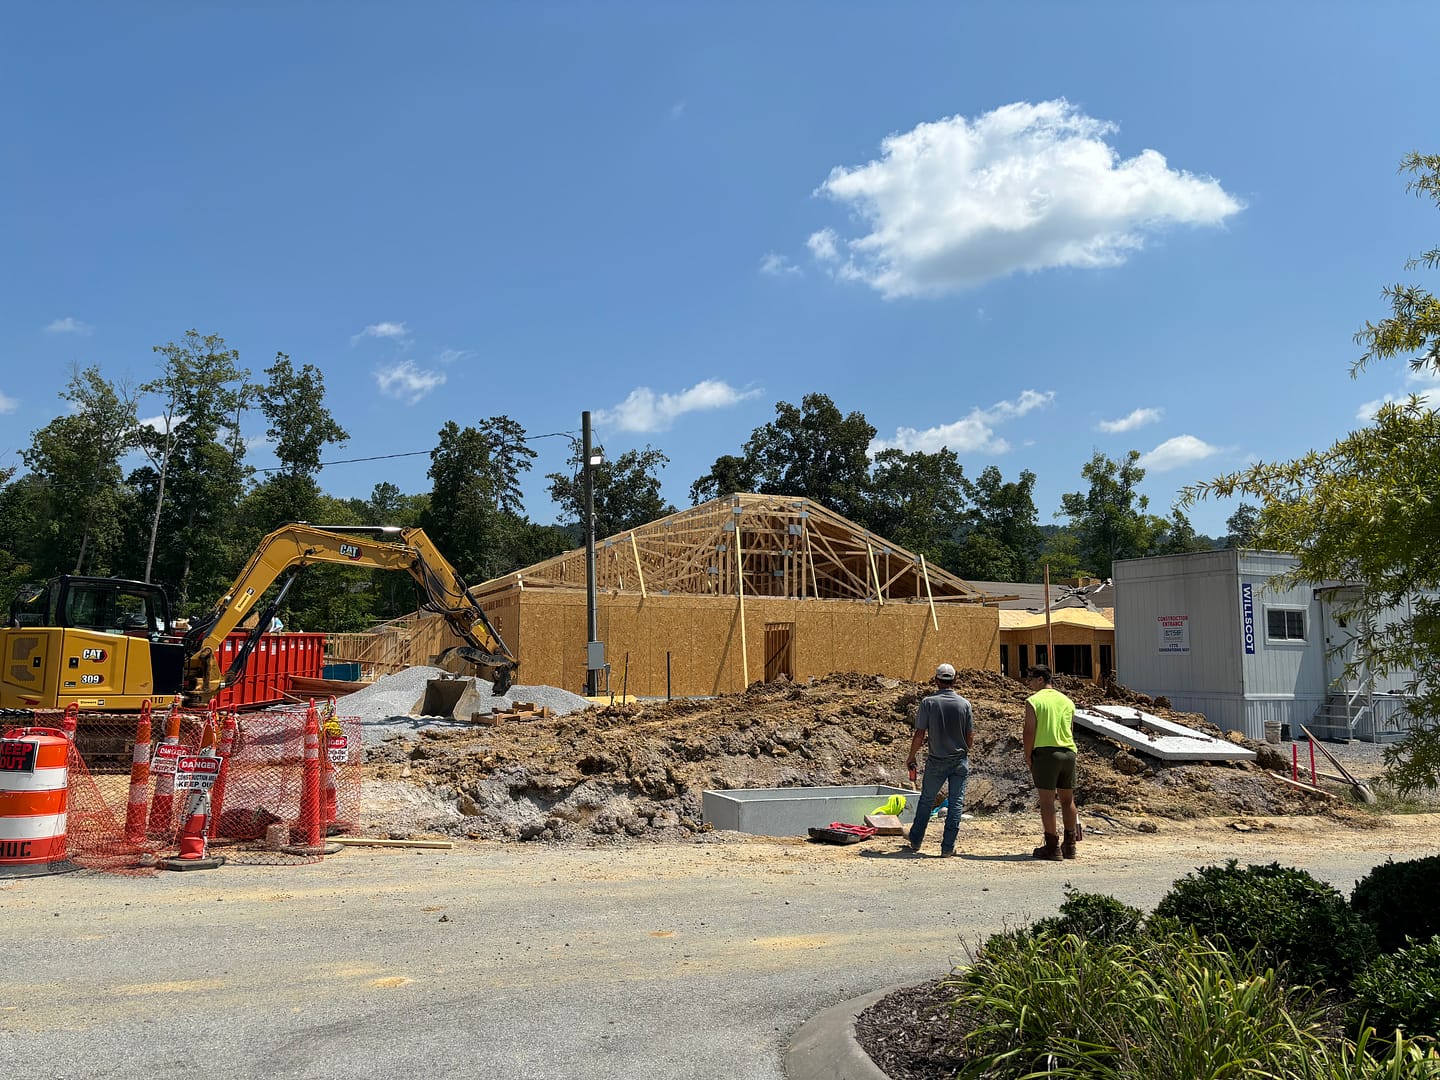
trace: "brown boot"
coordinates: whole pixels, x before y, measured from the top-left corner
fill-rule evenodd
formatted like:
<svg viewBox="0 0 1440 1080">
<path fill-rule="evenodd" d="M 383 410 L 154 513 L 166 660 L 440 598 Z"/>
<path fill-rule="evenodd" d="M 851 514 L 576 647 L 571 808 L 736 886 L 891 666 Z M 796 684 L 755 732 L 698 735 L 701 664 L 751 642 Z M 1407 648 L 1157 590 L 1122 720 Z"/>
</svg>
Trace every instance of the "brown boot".
<svg viewBox="0 0 1440 1080">
<path fill-rule="evenodd" d="M 1063 859 L 1074 859 L 1076 856 L 1076 843 L 1079 838 L 1078 829 L 1074 831 L 1067 829 L 1064 832 L 1064 838 L 1060 845 L 1060 852 Z"/>
<path fill-rule="evenodd" d="M 1043 846 L 1035 848 L 1032 853 L 1034 858 L 1052 861 L 1058 861 L 1062 859 L 1059 836 L 1054 833 L 1044 833 L 1045 842 Z"/>
</svg>

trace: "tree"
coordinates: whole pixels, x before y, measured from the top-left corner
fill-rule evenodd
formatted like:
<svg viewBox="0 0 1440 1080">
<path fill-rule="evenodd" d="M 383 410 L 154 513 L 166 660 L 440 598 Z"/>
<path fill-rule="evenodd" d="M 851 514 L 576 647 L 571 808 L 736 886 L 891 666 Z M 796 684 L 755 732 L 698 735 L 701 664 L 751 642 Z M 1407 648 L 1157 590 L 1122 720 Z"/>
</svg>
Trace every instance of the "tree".
<svg viewBox="0 0 1440 1080">
<path fill-rule="evenodd" d="M 1434 542 L 1440 528 L 1440 415 L 1423 399 L 1413 395 L 1406 401 L 1382 406 L 1371 425 L 1351 433 L 1323 451 L 1313 451 L 1294 461 L 1260 464 L 1185 489 L 1183 500 L 1244 495 L 1261 501 L 1253 544 L 1295 554 L 1297 566 L 1282 578 L 1287 584 L 1356 581 L 1365 583 L 1349 617 L 1370 630 L 1358 638 L 1351 674 L 1409 673 L 1410 709 L 1417 722 L 1404 742 L 1387 749 L 1387 776 L 1403 793 L 1440 786 L 1440 545 Z M 1404 358 L 1414 370 L 1440 374 L 1440 298 L 1419 285 L 1393 285 L 1382 292 L 1390 307 L 1389 316 L 1360 330 L 1355 339 L 1366 351 L 1352 367 L 1352 376 L 1376 361 Z M 1440 155 L 1410 154 L 1400 168 L 1411 175 L 1407 189 L 1440 204 Z M 1408 262 L 1407 269 L 1440 267 L 1440 248 Z"/>
<path fill-rule="evenodd" d="M 122 499 L 120 458 L 136 439 L 136 405 L 127 387 L 106 381 L 95 366 L 74 370 L 61 398 L 69 403 L 69 411 L 32 434 L 32 444 L 21 457 L 35 476 L 43 481 L 48 511 L 42 529 L 49 537 L 56 571 L 107 573 L 111 568 L 110 558 L 123 540 L 119 525 L 119 507 Z"/>
<path fill-rule="evenodd" d="M 460 428 L 454 421 L 447 421 L 439 431 L 439 443 L 431 453 L 431 465 L 427 474 L 433 481 L 429 507 L 423 517 L 422 524 L 427 534 L 465 580 L 472 585 L 500 573 L 503 564 L 497 556 L 497 526 L 499 513 L 491 483 L 493 469 L 489 458 L 490 442 L 487 436 L 475 427 Z"/>
<path fill-rule="evenodd" d="M 494 416 L 480 422 L 479 429 L 488 443 L 488 481 L 492 491 L 495 509 L 520 519 L 524 515 L 523 499 L 520 487 L 520 474 L 531 469 L 536 452 L 527 444 L 524 426 L 505 416 Z"/>
<path fill-rule="evenodd" d="M 659 473 L 670 459 L 662 452 L 647 445 L 643 450 L 627 450 L 613 460 L 598 446 L 594 448 L 603 457 L 600 465 L 592 467 L 592 485 L 596 538 L 602 538 L 624 532 L 674 512 L 675 508 L 661 497 Z M 582 449 L 578 443 L 573 445 L 568 459 L 574 472 L 547 474 L 551 498 L 565 510 L 561 521 L 584 521 L 584 490 L 581 457 Z"/>
<path fill-rule="evenodd" d="M 1226 521 L 1227 534 L 1223 545 L 1228 549 L 1252 547 L 1252 542 L 1258 527 L 1259 511 L 1257 507 L 1247 503 L 1241 503 Z"/>
<path fill-rule="evenodd" d="M 1158 555 L 1172 555 L 1211 550 L 1212 545 L 1197 535 L 1187 515 L 1178 507 L 1173 509 L 1169 520 L 1153 539 L 1151 549 L 1145 554 Z"/>
<path fill-rule="evenodd" d="M 805 394 L 799 407 L 784 402 L 776 403 L 776 420 L 753 431 L 740 458 L 721 457 L 709 472 L 692 486 L 692 497 L 713 497 L 745 489 L 779 495 L 807 498 L 860 522 L 863 517 L 870 465 L 868 450 L 877 430 L 857 411 L 844 416 L 827 394 Z"/>
<path fill-rule="evenodd" d="M 864 523 L 876 533 L 927 558 L 931 563 L 942 563 L 965 519 L 967 482 L 957 455 L 947 447 L 933 453 L 886 449 L 875 456 L 863 513 Z"/>
<path fill-rule="evenodd" d="M 254 388 L 248 381 L 249 371 L 238 366 L 239 354 L 216 335 L 201 335 L 192 328 L 181 341 L 153 347 L 163 359 L 161 375 L 140 387 L 140 391 L 160 397 L 159 421 L 141 427 L 139 443 L 150 462 L 154 477 L 137 477 L 138 483 L 151 489 L 153 505 L 143 580 L 152 580 L 163 524 L 166 540 L 166 578 L 176 586 L 182 611 L 198 566 L 201 588 L 209 591 L 228 581 L 220 571 L 233 561 L 226 539 L 245 480 L 244 445 L 238 425 Z"/>
<path fill-rule="evenodd" d="M 268 489 L 265 501 L 271 519 L 261 525 L 265 532 L 285 521 L 311 520 L 320 492 L 314 478 L 321 468 L 321 457 L 326 446 L 345 444 L 350 436 L 335 420 L 325 403 L 324 376 L 318 369 L 307 363 L 297 370 L 288 355 L 277 351 L 274 363 L 264 371 L 268 380 L 255 393 L 268 424 L 266 432 L 281 466 L 262 486 Z"/>
<path fill-rule="evenodd" d="M 1131 449 L 1124 462 L 1115 462 L 1097 450 L 1082 470 L 1082 477 L 1091 483 L 1088 491 L 1062 495 L 1062 513 L 1069 517 L 1078 542 L 1079 554 L 1089 572 L 1101 577 L 1110 577 L 1115 559 L 1140 557 L 1150 553 L 1156 539 L 1166 526 L 1164 520 L 1147 514 L 1148 498 L 1138 492 L 1137 487 L 1146 472 L 1138 463 L 1140 452 Z"/>
<path fill-rule="evenodd" d="M 971 501 L 970 531 L 961 550 L 960 563 L 956 570 L 962 576 L 983 580 L 1024 582 L 1039 579 L 1037 560 L 1043 539 L 1038 523 L 1038 511 L 1033 498 L 1037 475 L 1024 469 L 1017 481 L 1005 482 L 999 469 L 993 465 L 986 467 L 975 481 L 967 483 L 967 492 Z M 990 577 L 987 573 L 1006 568 L 1008 576 Z"/>
<path fill-rule="evenodd" d="M 723 455 L 717 459 L 709 472 L 695 481 L 691 486 L 689 495 L 693 504 L 738 493 L 752 492 L 759 486 L 747 461 L 743 456 Z"/>
</svg>

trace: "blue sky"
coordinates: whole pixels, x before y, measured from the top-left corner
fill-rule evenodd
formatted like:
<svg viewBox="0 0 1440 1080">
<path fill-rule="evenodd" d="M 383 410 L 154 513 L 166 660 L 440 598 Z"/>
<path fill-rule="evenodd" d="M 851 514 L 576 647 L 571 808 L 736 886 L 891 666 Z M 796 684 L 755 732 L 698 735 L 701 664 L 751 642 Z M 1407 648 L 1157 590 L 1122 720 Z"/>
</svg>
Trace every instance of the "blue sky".
<svg viewBox="0 0 1440 1080">
<path fill-rule="evenodd" d="M 1259 458 L 1292 457 L 1344 435 L 1377 400 L 1425 389 L 1396 364 L 1350 379 L 1354 331 L 1384 313 L 1378 291 L 1437 240 L 1435 209 L 1405 193 L 1395 165 L 1407 150 L 1437 151 L 1433 54 L 1440 18 L 1436 4 L 514 4 L 138 3 L 11 6 L 0 55 L 0 464 L 16 464 L 31 432 L 54 417 L 72 362 L 136 384 L 156 373 L 151 349 L 194 329 L 223 336 L 257 375 L 279 350 L 325 371 L 332 410 L 353 438 L 330 459 L 428 452 L 441 425 L 507 414 L 533 434 L 577 429 L 587 408 L 610 452 L 651 444 L 669 455 L 664 494 L 683 507 L 690 483 L 772 417 L 774 404 L 820 390 L 878 428 L 877 445 L 956 450 L 970 475 L 993 463 L 1009 478 L 1032 468 L 1044 524 L 1093 452 L 1144 452 L 1152 510 L 1167 512 L 1178 487 Z M 378 481 L 428 491 L 426 456 L 328 466 L 320 480 L 329 493 L 364 497 Z M 535 520 L 554 520 L 542 474 L 564 468 L 565 440 L 540 440 L 526 505 Z M 1194 510 L 1200 531 L 1222 533 L 1229 503 Z M 263 436 L 258 410 L 245 433 Z"/>
</svg>

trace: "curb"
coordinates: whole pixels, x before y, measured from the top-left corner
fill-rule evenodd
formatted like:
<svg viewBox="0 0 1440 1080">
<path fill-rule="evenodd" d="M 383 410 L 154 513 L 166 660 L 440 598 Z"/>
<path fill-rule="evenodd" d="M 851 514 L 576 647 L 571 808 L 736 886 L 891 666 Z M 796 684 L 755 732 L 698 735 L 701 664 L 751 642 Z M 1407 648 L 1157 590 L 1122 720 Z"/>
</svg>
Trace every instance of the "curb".
<svg viewBox="0 0 1440 1080">
<path fill-rule="evenodd" d="M 887 987 L 827 1008 L 813 1017 L 798 1029 L 783 1056 L 783 1069 L 787 1080 L 889 1080 L 888 1075 L 879 1069 L 860 1046 L 855 1036 L 855 1019 L 868 1007 L 889 994 L 912 984 L 906 983 Z"/>
</svg>

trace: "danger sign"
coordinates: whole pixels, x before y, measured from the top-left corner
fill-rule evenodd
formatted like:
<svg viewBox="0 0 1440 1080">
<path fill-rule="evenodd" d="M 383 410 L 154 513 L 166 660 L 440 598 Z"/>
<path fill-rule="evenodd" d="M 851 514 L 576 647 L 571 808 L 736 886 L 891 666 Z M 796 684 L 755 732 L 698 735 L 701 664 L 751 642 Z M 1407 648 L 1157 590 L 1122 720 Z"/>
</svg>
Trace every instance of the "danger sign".
<svg viewBox="0 0 1440 1080">
<path fill-rule="evenodd" d="M 0 772 L 34 772 L 36 759 L 37 743 L 22 741 L 7 741 L 0 744 Z"/>
<path fill-rule="evenodd" d="M 177 774 L 175 786 L 177 790 L 198 790 L 207 791 L 212 788 L 219 774 L 220 758 L 183 755 L 176 759 Z"/>
<path fill-rule="evenodd" d="M 347 762 L 349 757 L 349 738 L 346 734 L 339 735 L 326 735 L 326 742 L 327 757 L 330 762 L 336 764 L 342 764 Z"/>
<path fill-rule="evenodd" d="M 184 752 L 184 748 L 178 744 L 162 743 L 156 747 L 154 757 L 151 764 L 151 774 L 176 774 L 176 761 Z"/>
</svg>

